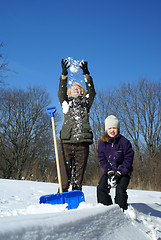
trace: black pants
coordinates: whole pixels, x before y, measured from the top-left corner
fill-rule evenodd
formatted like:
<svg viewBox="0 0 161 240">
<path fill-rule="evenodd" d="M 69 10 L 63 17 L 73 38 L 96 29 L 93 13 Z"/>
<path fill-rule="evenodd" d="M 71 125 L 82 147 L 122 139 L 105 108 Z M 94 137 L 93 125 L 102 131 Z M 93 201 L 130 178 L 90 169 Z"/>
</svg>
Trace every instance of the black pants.
<svg viewBox="0 0 161 240">
<path fill-rule="evenodd" d="M 130 180 L 130 176 L 129 175 L 125 175 L 120 178 L 119 182 L 116 187 L 115 203 L 119 205 L 123 210 L 126 210 L 128 205 L 127 202 L 128 197 L 127 192 L 127 188 Z M 109 205 L 113 204 L 111 196 L 109 195 L 110 193 L 111 185 L 110 187 L 107 183 L 108 177 L 107 175 L 103 175 L 99 182 L 98 186 L 97 187 L 97 199 L 98 203 L 101 203 L 105 205 Z"/>
<path fill-rule="evenodd" d="M 82 190 L 82 183 L 87 163 L 89 152 L 89 144 L 87 143 L 81 143 L 77 144 L 61 144 L 59 150 L 60 170 L 61 173 L 62 187 L 63 192 L 67 192 L 69 187 L 71 183 L 71 179 L 73 180 L 72 185 L 72 190 Z"/>
</svg>

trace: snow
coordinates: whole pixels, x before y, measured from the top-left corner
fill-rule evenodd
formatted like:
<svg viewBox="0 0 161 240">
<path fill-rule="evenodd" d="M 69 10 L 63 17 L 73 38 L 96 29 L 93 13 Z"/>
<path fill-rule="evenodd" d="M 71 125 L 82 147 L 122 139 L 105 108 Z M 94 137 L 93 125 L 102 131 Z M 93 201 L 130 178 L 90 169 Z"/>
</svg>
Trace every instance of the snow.
<svg viewBox="0 0 161 240">
<path fill-rule="evenodd" d="M 79 70 L 79 66 L 82 61 L 83 63 L 83 59 L 81 62 L 78 60 L 74 60 L 73 58 L 69 57 L 67 59 L 68 63 L 69 61 L 70 67 L 71 68 L 69 68 L 72 73 L 77 73 Z"/>
<path fill-rule="evenodd" d="M 69 57 L 67 57 L 67 61 L 68 61 L 70 65 L 70 69 L 69 67 L 71 73 L 77 73 L 79 70 L 80 61 L 78 60 L 74 60 L 73 58 Z"/>
<path fill-rule="evenodd" d="M 28 181 L 8 180 L 0 179 L 0 185 L 1 189 L 0 194 L 0 240 L 8 240 L 12 239 L 25 240 L 50 240 L 55 239 L 60 240 L 67 239 L 83 239 L 102 240 L 106 239 L 111 240 L 142 240 L 146 239 L 161 240 L 161 192 L 150 191 L 132 190 L 128 189 L 129 200 L 128 198 L 129 207 L 127 211 L 123 213 L 116 203 L 111 206 L 104 206 L 96 202 L 96 186 L 82 186 L 86 201 L 80 205 L 77 209 L 69 210 L 66 209 L 66 205 L 59 205 L 39 204 L 39 196 L 57 193 L 58 184 L 50 183 Z M 113 188 L 111 191 L 112 198 L 114 198 L 115 189 Z"/>
<path fill-rule="evenodd" d="M 66 114 L 67 114 L 68 111 L 70 106 L 69 105 L 66 101 L 63 101 L 62 105 L 63 113 Z"/>
<path fill-rule="evenodd" d="M 74 73 L 78 72 L 79 69 L 75 66 L 73 65 L 70 66 L 70 70 L 73 74 Z"/>
<path fill-rule="evenodd" d="M 80 69 L 80 65 L 83 61 L 84 63 L 84 60 L 76 60 L 71 57 L 67 57 L 66 59 L 69 63 L 70 65 L 68 73 L 68 82 L 69 86 L 71 85 L 75 82 L 77 82 L 81 84 L 82 85 L 84 85 L 84 80 L 83 82 L 82 75 L 82 70 Z M 86 86 L 82 86 L 84 87 Z"/>
</svg>

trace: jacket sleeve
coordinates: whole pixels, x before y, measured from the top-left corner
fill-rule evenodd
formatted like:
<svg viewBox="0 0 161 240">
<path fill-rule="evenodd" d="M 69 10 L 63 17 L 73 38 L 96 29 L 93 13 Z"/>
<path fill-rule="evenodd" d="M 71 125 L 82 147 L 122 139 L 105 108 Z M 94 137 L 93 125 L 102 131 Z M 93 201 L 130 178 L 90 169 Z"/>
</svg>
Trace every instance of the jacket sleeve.
<svg viewBox="0 0 161 240">
<path fill-rule="evenodd" d="M 90 109 L 94 100 L 96 94 L 94 86 L 92 77 L 90 75 L 86 74 L 85 76 L 86 90 L 86 96 L 88 99 L 89 105 L 89 109 Z"/>
<path fill-rule="evenodd" d="M 124 160 L 121 165 L 119 165 L 117 170 L 121 172 L 124 175 L 132 172 L 133 167 L 131 166 L 133 165 L 134 151 L 133 151 L 131 143 L 128 141 L 127 141 L 125 150 L 124 151 Z"/>
<path fill-rule="evenodd" d="M 104 174 L 105 174 L 110 170 L 112 169 L 108 161 L 107 161 L 103 148 L 104 150 L 103 145 L 103 144 L 104 143 L 100 142 L 98 144 L 98 157 L 100 165 Z"/>
<path fill-rule="evenodd" d="M 63 101 L 68 100 L 67 91 L 67 77 L 61 76 L 60 79 L 59 85 L 58 96 L 60 104 L 62 105 Z"/>
</svg>

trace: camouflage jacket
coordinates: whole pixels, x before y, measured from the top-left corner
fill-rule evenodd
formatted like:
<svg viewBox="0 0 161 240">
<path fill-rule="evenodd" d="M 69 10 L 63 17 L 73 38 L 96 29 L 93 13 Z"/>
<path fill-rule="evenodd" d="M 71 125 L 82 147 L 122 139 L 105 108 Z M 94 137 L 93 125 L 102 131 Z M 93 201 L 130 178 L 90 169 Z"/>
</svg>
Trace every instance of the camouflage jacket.
<svg viewBox="0 0 161 240">
<path fill-rule="evenodd" d="M 61 75 L 60 79 L 58 95 L 58 96 L 61 106 L 66 107 L 65 111 L 63 108 L 64 115 L 64 122 L 62 128 L 60 132 L 60 138 L 63 144 L 64 143 L 81 143 L 85 142 L 91 144 L 93 143 L 93 134 L 90 126 L 89 119 L 89 111 L 91 107 L 96 94 L 91 76 L 87 75 L 86 76 L 86 95 L 85 97 L 81 96 L 75 97 L 77 98 L 72 97 L 68 97 L 67 92 L 67 77 L 63 79 Z"/>
</svg>

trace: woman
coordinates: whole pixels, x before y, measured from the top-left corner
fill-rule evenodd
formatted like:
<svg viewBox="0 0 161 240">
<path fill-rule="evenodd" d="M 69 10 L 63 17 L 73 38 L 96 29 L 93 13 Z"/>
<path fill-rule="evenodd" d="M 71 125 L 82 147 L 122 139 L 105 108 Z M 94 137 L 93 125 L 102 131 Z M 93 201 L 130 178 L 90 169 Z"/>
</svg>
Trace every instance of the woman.
<svg viewBox="0 0 161 240">
<path fill-rule="evenodd" d="M 131 174 L 133 170 L 132 164 L 133 164 L 134 151 L 133 150 L 130 141 L 120 134 L 120 124 L 118 120 L 115 116 L 111 115 L 105 119 L 105 133 L 101 137 L 98 146 L 98 156 L 99 160 L 103 173 L 103 175 L 97 187 L 97 199 L 98 203 L 101 203 L 105 205 L 112 205 L 112 199 L 110 195 L 109 195 L 111 187 L 115 187 L 116 185 L 116 190 L 115 203 L 118 204 L 123 211 L 127 209 L 128 204 L 127 203 L 128 196 L 127 195 L 127 189 L 130 179 Z"/>
<path fill-rule="evenodd" d="M 69 188 L 72 179 L 73 179 L 72 190 L 82 190 L 82 183 L 85 170 L 89 153 L 89 145 L 93 143 L 93 136 L 91 128 L 89 122 L 89 111 L 92 105 L 95 95 L 96 95 L 92 79 L 88 70 L 87 62 L 82 62 L 80 67 L 83 71 L 85 78 L 86 87 L 87 91 L 86 93 L 82 86 L 78 83 L 73 83 L 67 91 L 67 77 L 69 65 L 68 61 L 62 59 L 62 74 L 60 78 L 59 88 L 58 95 L 61 106 L 62 104 L 64 115 L 64 122 L 60 134 L 60 146 L 59 153 L 60 167 L 62 182 L 62 188 L 63 192 L 67 192 Z"/>
</svg>

